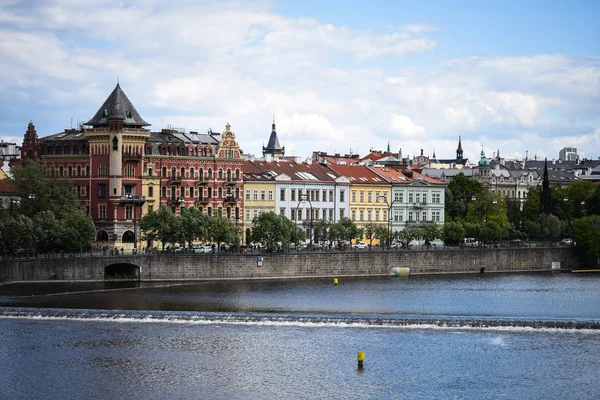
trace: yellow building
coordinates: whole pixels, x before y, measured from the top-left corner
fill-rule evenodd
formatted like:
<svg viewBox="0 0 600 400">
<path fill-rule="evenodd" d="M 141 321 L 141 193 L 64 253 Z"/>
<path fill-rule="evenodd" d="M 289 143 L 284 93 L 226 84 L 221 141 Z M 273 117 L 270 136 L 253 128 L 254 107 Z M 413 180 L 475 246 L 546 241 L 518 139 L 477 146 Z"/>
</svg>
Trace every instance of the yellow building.
<svg viewBox="0 0 600 400">
<path fill-rule="evenodd" d="M 359 228 L 363 228 L 369 223 L 374 223 L 388 228 L 389 224 L 388 217 L 388 206 L 383 198 L 390 199 L 391 184 L 383 177 L 377 174 L 367 166 L 361 165 L 329 165 L 329 167 L 337 173 L 350 179 L 350 217 Z M 378 245 L 380 240 L 363 237 L 363 239 L 367 244 Z"/>
<path fill-rule="evenodd" d="M 244 175 L 243 198 L 243 207 L 244 211 L 243 220 L 243 224 L 242 243 L 250 243 L 250 234 L 252 230 L 252 220 L 263 212 L 275 212 L 276 208 L 276 184 L 274 176 L 266 174 L 249 161 L 244 161 L 243 166 Z"/>
</svg>

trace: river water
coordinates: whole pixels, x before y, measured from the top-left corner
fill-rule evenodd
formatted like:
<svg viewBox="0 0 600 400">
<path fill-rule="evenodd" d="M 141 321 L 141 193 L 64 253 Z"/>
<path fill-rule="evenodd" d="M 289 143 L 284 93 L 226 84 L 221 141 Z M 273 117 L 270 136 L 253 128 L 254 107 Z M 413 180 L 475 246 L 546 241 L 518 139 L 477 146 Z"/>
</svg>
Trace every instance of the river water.
<svg viewBox="0 0 600 400">
<path fill-rule="evenodd" d="M 338 287 L 329 279 L 209 282 L 188 284 L 148 284 L 130 288 L 125 284 L 12 284 L 0 286 L 0 397 L 9 399 L 122 398 L 164 399 L 345 399 L 534 398 L 597 399 L 600 386 L 600 274 L 538 274 L 418 276 L 403 279 L 383 278 L 340 278 Z M 356 358 L 359 351 L 365 352 L 364 369 L 358 369 Z"/>
</svg>

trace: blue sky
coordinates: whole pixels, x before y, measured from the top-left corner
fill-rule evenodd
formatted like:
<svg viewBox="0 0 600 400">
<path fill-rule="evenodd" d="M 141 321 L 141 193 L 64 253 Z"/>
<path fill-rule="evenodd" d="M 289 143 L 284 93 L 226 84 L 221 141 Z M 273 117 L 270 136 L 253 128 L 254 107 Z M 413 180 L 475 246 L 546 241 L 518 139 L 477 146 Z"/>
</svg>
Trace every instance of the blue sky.
<svg viewBox="0 0 600 400">
<path fill-rule="evenodd" d="M 41 136 L 51 135 L 91 117 L 114 87 L 117 79 L 140 113 L 157 130 L 170 126 L 193 130 L 222 130 L 229 121 L 244 152 L 258 154 L 268 139 L 273 114 L 287 154 L 308 158 L 313 151 L 366 154 L 370 149 L 402 148 L 403 154 L 432 153 L 445 158 L 454 156 L 458 135 L 462 135 L 465 155 L 476 161 L 482 148 L 489 157 L 496 149 L 506 158 L 539 157 L 556 158 L 562 146 L 577 146 L 583 156 L 593 158 L 600 156 L 600 1 L 266 1 L 246 2 L 174 0 L 165 5 L 157 0 L 142 1 L 72 0 L 27 2 L 0 0 L 0 139 L 19 143 L 30 119 Z"/>
</svg>

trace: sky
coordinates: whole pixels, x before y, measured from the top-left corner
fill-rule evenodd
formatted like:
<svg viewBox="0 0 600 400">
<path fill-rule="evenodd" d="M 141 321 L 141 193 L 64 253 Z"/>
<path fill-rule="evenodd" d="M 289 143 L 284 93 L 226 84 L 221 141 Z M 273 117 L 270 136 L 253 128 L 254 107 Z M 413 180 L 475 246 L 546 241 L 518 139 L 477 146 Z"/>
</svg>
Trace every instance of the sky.
<svg viewBox="0 0 600 400">
<path fill-rule="evenodd" d="M 202 132 L 210 130 L 221 132 L 229 122 L 243 151 L 259 157 L 268 141 L 273 118 L 286 155 L 309 158 L 313 151 L 365 155 L 371 150 L 402 150 L 403 156 L 426 155 L 453 159 L 460 134 L 465 157 L 477 162 L 482 148 L 489 158 L 499 151 L 503 158 L 558 158 L 558 152 L 565 146 L 575 146 L 582 157 L 599 158 L 600 150 L 600 1 L 507 1 L 360 1 L 304 1 L 90 0 L 24 1 L 0 0 L 0 140 L 21 143 L 29 121 L 35 124 L 39 137 L 54 134 L 91 119 L 118 82 L 138 111 L 155 131 L 169 127 Z"/>
</svg>

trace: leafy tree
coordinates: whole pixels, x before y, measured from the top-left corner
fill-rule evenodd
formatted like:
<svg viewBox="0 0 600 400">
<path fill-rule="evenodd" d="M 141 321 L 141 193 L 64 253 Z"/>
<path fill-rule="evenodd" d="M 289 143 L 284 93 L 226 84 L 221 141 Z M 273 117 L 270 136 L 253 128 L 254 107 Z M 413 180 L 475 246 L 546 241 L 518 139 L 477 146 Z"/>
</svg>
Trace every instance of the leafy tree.
<svg viewBox="0 0 600 400">
<path fill-rule="evenodd" d="M 473 179 L 467 177 L 461 172 L 452 179 L 448 185 L 448 190 L 451 192 L 453 201 L 459 204 L 456 205 L 452 204 L 453 210 L 456 210 L 457 215 L 449 215 L 452 217 L 460 219 L 466 218 L 468 206 L 471 202 L 473 197 L 479 198 L 482 194 L 487 192 L 483 184 Z"/>
<path fill-rule="evenodd" d="M 330 246 L 332 241 L 332 235 L 331 228 L 333 224 L 330 220 L 324 219 L 318 221 L 314 227 L 314 232 L 313 230 L 314 237 L 316 242 L 322 241 L 326 241 Z"/>
<path fill-rule="evenodd" d="M 406 228 L 399 232 L 399 237 L 408 244 L 415 240 L 421 240 L 423 233 L 421 227 L 415 226 L 410 226 Z"/>
<path fill-rule="evenodd" d="M 290 225 L 286 222 L 287 218 L 271 211 L 271 212 L 262 213 L 253 219 L 252 241 L 258 242 L 262 244 L 267 252 L 273 252 L 277 250 L 279 242 L 284 247 L 289 247 L 290 239 L 293 235 Z"/>
<path fill-rule="evenodd" d="M 590 195 L 587 199 L 585 204 L 584 211 L 586 216 L 600 215 L 600 185 L 595 185 L 594 191 Z"/>
<path fill-rule="evenodd" d="M 349 218 L 345 217 L 336 223 L 331 227 L 332 231 L 332 237 L 339 241 L 353 241 L 351 240 L 362 238 L 363 234 L 362 229 L 358 228 L 356 224 Z"/>
<path fill-rule="evenodd" d="M 371 250 L 372 242 L 374 238 L 375 240 L 376 234 L 376 229 L 378 225 L 373 222 L 367 222 L 363 227 L 363 231 L 365 239 L 368 240 L 369 246 L 369 250 Z"/>
<path fill-rule="evenodd" d="M 505 225 L 508 221 L 505 201 L 503 197 L 497 193 L 493 193 L 488 191 L 484 191 L 469 204 L 466 220 L 472 222 L 493 221 L 500 225 Z"/>
<path fill-rule="evenodd" d="M 546 240 L 553 240 L 558 238 L 560 234 L 562 228 L 561 221 L 555 215 L 543 213 L 538 216 L 538 221 L 539 227 L 539 235 L 541 239 Z"/>
<path fill-rule="evenodd" d="M 596 263 L 599 263 L 600 253 L 600 215 L 595 215 L 578 219 L 573 222 L 573 239 L 577 245 L 583 249 L 586 256 L 591 259 L 596 258 Z"/>
<path fill-rule="evenodd" d="M 220 215 L 215 215 L 210 220 L 209 238 L 220 246 L 222 243 L 229 244 L 237 244 L 239 240 L 239 231 L 234 222 Z"/>
<path fill-rule="evenodd" d="M 60 220 L 59 227 L 61 246 L 64 249 L 68 251 L 81 251 L 87 249 L 89 249 L 91 241 L 95 232 L 95 227 L 91 218 L 80 209 L 74 209 Z"/>
<path fill-rule="evenodd" d="M 197 207 L 181 208 L 181 214 L 179 217 L 181 226 L 182 236 L 187 243 L 189 248 L 194 240 L 198 240 L 203 242 L 206 241 L 209 236 L 211 218 L 201 212 Z"/>
<path fill-rule="evenodd" d="M 514 198 L 505 198 L 506 207 L 507 211 L 507 217 L 509 224 L 511 224 L 517 229 L 521 229 L 522 227 L 524 217 L 523 213 L 521 209 L 521 200 Z"/>
<path fill-rule="evenodd" d="M 466 232 L 463 226 L 460 222 L 446 221 L 443 227 L 442 232 L 442 238 L 446 244 L 457 244 L 461 242 L 465 236 Z"/>
<path fill-rule="evenodd" d="M 181 237 L 179 230 L 180 226 L 176 217 L 167 207 L 163 206 L 158 209 L 158 210 L 150 212 L 143 217 L 140 221 L 140 225 L 143 232 L 143 239 L 150 241 L 159 240 L 162 244 L 162 249 L 164 250 L 167 243 L 175 243 L 179 241 Z"/>
<path fill-rule="evenodd" d="M 489 243 L 495 243 L 502 239 L 503 231 L 501 225 L 500 225 L 494 221 L 488 221 L 482 225 L 481 234 L 481 238 L 484 242 Z"/>
<path fill-rule="evenodd" d="M 375 228 L 375 238 L 377 238 L 380 242 L 382 244 L 388 242 L 386 243 L 391 243 L 391 238 L 389 238 L 389 232 L 387 226 L 381 225 L 382 224 L 377 224 Z"/>
<path fill-rule="evenodd" d="M 59 218 L 75 209 L 79 209 L 80 205 L 73 189 L 72 183 L 66 177 L 58 177 L 48 176 L 47 169 L 44 164 L 33 159 L 27 159 L 21 163 L 11 167 L 11 181 L 15 189 L 16 194 L 21 198 L 21 204 L 20 211 L 25 215 L 30 217 L 41 211 L 51 211 Z"/>
<path fill-rule="evenodd" d="M 430 247 L 432 242 L 436 239 L 440 238 L 442 236 L 440 226 L 434 223 L 426 224 L 421 226 L 421 233 L 426 247 Z"/>
<path fill-rule="evenodd" d="M 522 213 L 523 221 L 528 221 L 532 222 L 537 220 L 537 218 L 540 213 L 540 204 L 541 190 L 541 186 L 538 185 L 537 187 L 533 188 L 528 191 L 527 198 L 523 204 Z"/>
<path fill-rule="evenodd" d="M 455 199 L 453 193 L 450 189 L 446 188 L 445 191 L 445 221 L 456 220 L 460 220 L 466 216 L 466 207 L 464 202 Z"/>
</svg>

